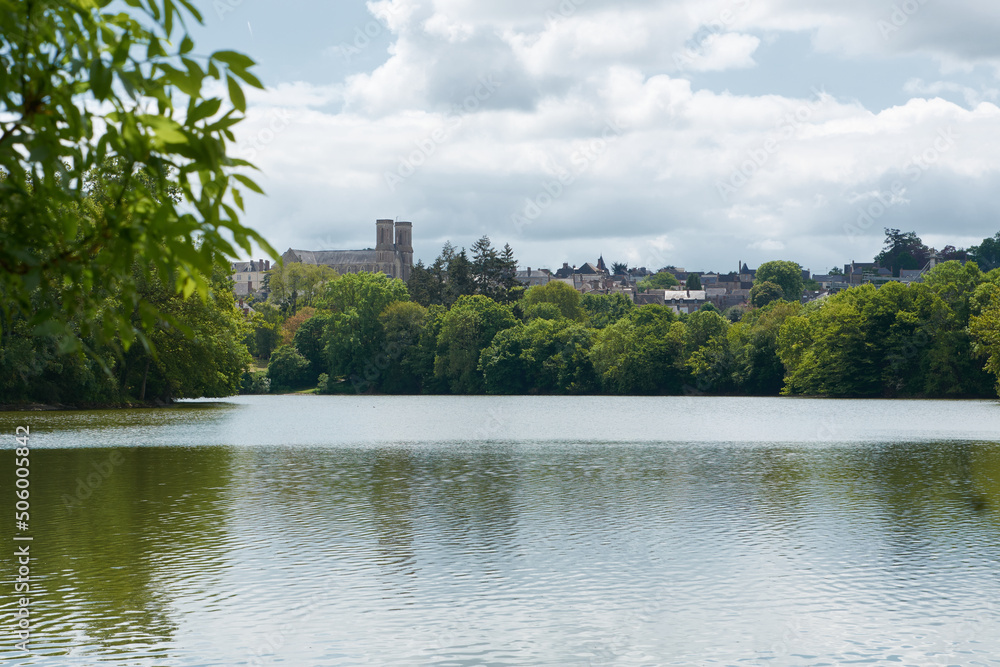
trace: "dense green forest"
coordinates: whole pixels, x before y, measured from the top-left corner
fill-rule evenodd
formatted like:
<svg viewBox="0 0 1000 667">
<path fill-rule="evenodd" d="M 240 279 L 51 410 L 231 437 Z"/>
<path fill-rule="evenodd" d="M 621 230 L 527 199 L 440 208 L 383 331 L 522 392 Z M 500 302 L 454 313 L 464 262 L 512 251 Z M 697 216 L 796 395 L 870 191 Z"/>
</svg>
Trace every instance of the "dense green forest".
<svg viewBox="0 0 1000 667">
<path fill-rule="evenodd" d="M 264 87 L 252 72 L 254 60 L 238 52 L 196 50 L 188 28 L 203 22 L 200 12 L 187 0 L 147 0 L 128 3 L 44 1 L 0 4 L 0 250 L 0 404 L 36 402 L 88 405 L 146 403 L 190 396 L 221 396 L 235 393 L 251 358 L 244 340 L 250 328 L 233 301 L 227 258 L 251 250 L 252 243 L 273 255 L 274 251 L 261 235 L 241 223 L 243 192 L 263 192 L 251 176 L 253 164 L 231 155 L 236 127 L 245 117 L 247 88 Z"/>
<path fill-rule="evenodd" d="M 136 266 L 134 278 L 143 303 L 153 304 L 161 318 L 147 330 L 148 345 L 125 345 L 86 338 L 78 349 L 61 350 L 58 337 L 32 334 L 23 318 L 6 319 L 0 341 L 0 403 L 36 402 L 81 405 L 136 404 L 190 397 L 277 392 L 427 394 L 812 395 L 846 397 L 994 397 L 1000 372 L 1000 268 L 984 274 L 973 261 L 940 263 L 917 284 L 862 285 L 810 303 L 774 298 L 761 307 L 732 308 L 722 313 L 709 304 L 693 314 L 678 314 L 663 305 L 635 306 L 626 295 L 581 294 L 561 281 L 525 290 L 513 280 L 515 264 L 509 246 L 497 252 L 485 236 L 474 247 L 472 256 L 447 244 L 433 266 L 417 265 L 408 284 L 380 273 L 337 275 L 327 268 L 294 264 L 279 267 L 270 276 L 270 299 L 254 302 L 248 316 L 236 305 L 230 279 L 220 268 L 210 278 L 210 299 L 185 298 L 171 288 L 172 280 Z M 762 265 L 763 283 L 781 282 L 786 261 Z M 143 328 L 138 307 L 131 316 L 137 328 Z M 787 285 L 774 296 L 801 289 L 801 285 Z"/>
<path fill-rule="evenodd" d="M 733 308 L 723 314 L 709 304 L 693 314 L 676 314 L 666 306 L 636 306 L 624 295 L 582 295 L 559 281 L 526 290 L 504 284 L 503 260 L 492 263 L 488 243 L 471 259 L 447 245 L 435 266 L 415 271 L 408 284 L 376 274 L 346 275 L 324 282 L 302 310 L 278 327 L 281 316 L 274 304 L 263 304 L 253 341 L 285 339 L 271 354 L 266 376 L 274 392 L 315 386 L 319 392 L 502 394 L 686 394 L 807 395 L 890 397 L 951 397 L 994 396 L 1000 365 L 1000 269 L 984 274 L 974 262 L 945 261 L 915 284 L 863 285 L 808 304 L 777 299 L 755 309 Z M 442 278 L 451 261 L 457 261 L 467 279 L 457 284 Z M 258 391 L 268 384 L 262 377 L 255 383 Z M 273 335 L 259 335 L 270 326 Z"/>
</svg>

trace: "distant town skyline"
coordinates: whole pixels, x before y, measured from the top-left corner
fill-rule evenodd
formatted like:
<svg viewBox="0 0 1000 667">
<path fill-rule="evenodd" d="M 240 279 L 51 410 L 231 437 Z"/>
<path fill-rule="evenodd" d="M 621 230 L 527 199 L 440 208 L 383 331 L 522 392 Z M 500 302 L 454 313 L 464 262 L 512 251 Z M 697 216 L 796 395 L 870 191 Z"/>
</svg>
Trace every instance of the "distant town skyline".
<svg viewBox="0 0 1000 667">
<path fill-rule="evenodd" d="M 867 262 L 880 250 L 885 226 L 914 231 L 933 247 L 973 245 L 1000 230 L 1000 155 L 994 148 L 999 137 L 1000 7 L 984 0 L 879 2 L 856 0 L 725 0 L 720 2 L 565 0 L 541 6 L 521 0 L 494 6 L 453 0 L 274 4 L 217 0 L 201 5 L 206 25 L 193 31 L 200 52 L 229 47 L 254 56 L 267 90 L 249 93 L 248 121 L 239 125 L 236 151 L 259 165 L 268 198 L 249 198 L 246 221 L 282 247 L 349 248 L 370 246 L 365 221 L 382 217 L 413 221 L 422 232 L 414 238 L 414 257 L 433 260 L 445 240 L 467 248 L 485 232 L 496 244 L 511 243 L 523 265 L 552 267 L 604 258 L 650 268 L 673 264 L 696 270 L 789 258 L 818 273 L 853 259 Z"/>
</svg>

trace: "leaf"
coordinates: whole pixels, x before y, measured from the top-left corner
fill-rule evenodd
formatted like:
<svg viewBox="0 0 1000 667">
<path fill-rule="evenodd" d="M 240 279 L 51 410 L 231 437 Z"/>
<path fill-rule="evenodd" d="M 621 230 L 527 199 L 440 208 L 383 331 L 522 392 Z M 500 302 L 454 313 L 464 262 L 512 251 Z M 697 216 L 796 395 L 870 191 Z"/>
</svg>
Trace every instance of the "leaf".
<svg viewBox="0 0 1000 667">
<path fill-rule="evenodd" d="M 242 174 L 233 174 L 233 178 L 234 178 L 245 186 L 249 189 L 259 194 L 265 194 L 263 190 L 250 178 Z"/>
<path fill-rule="evenodd" d="M 112 71 L 104 66 L 104 65 L 99 59 L 95 59 L 91 64 L 90 73 L 90 88 L 96 99 L 103 101 L 107 99 L 111 90 L 111 86 L 113 75 Z"/>
<path fill-rule="evenodd" d="M 164 0 L 164 23 L 163 23 L 166 35 L 169 38 L 172 33 L 173 21 L 173 16 L 176 10 L 171 0 Z"/>
<path fill-rule="evenodd" d="M 63 323 L 55 319 L 49 319 L 38 324 L 34 327 L 32 332 L 34 336 L 42 337 L 58 335 L 65 332 L 68 327 Z"/>
<path fill-rule="evenodd" d="M 185 34 L 180 46 L 180 54 L 185 54 L 190 52 L 194 48 L 194 44 L 189 35 Z"/>
<path fill-rule="evenodd" d="M 199 120 L 213 116 L 217 113 L 221 106 L 222 100 L 218 98 L 211 98 L 200 103 L 189 113 L 186 120 L 189 126 Z"/>
<path fill-rule="evenodd" d="M 183 133 L 181 125 L 172 119 L 163 116 L 148 114 L 139 115 L 137 119 L 152 130 L 155 136 L 165 143 L 170 143 L 175 144 L 187 142 L 187 136 Z"/>
<path fill-rule="evenodd" d="M 203 23 L 203 19 L 202 16 L 195 6 L 186 0 L 178 0 L 192 15 L 199 24 Z"/>
<path fill-rule="evenodd" d="M 129 51 L 131 47 L 131 36 L 127 33 L 121 37 L 113 53 L 113 65 L 117 67 L 125 63 L 128 57 Z"/>
<path fill-rule="evenodd" d="M 246 102 L 243 92 L 239 85 L 233 77 L 227 74 L 227 81 L 229 90 L 230 98 L 235 108 L 242 112 L 245 112 Z"/>
<path fill-rule="evenodd" d="M 175 86 L 187 95 L 193 97 L 198 97 L 200 93 L 202 78 L 188 71 L 182 71 L 166 63 L 159 63 L 158 67 L 166 74 L 165 78 L 170 84 Z M 161 107 L 164 100 L 161 98 Z"/>
<path fill-rule="evenodd" d="M 258 89 L 263 89 L 263 84 L 254 75 L 247 71 L 241 71 L 236 74 L 245 82 L 251 86 Z"/>
<path fill-rule="evenodd" d="M 256 64 L 254 60 L 244 54 L 238 52 L 227 50 L 222 50 L 214 52 L 210 57 L 211 60 L 217 60 L 224 63 L 235 70 L 241 71 Z"/>
</svg>

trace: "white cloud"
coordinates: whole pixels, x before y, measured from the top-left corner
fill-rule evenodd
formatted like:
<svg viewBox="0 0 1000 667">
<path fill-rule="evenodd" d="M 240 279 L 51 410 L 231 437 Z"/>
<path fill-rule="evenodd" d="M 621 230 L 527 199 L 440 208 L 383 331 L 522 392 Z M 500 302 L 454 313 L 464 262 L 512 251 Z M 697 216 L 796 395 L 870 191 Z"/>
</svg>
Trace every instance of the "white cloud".
<svg viewBox="0 0 1000 667">
<path fill-rule="evenodd" d="M 925 53 L 970 62 L 994 58 L 993 46 L 981 40 L 975 50 L 929 22 L 940 20 L 952 28 L 971 16 L 996 29 L 995 13 L 967 0 L 958 3 L 956 19 L 925 3 L 888 40 L 878 33 L 879 8 L 861 0 L 735 0 L 715 3 L 563 0 L 564 10 L 541 10 L 525 1 L 502 4 L 454 0 L 386 0 L 368 5 L 394 37 L 386 63 L 330 86 L 288 82 L 250 97 L 251 112 L 239 135 L 244 144 L 258 139 L 255 160 L 264 170 L 270 200 L 254 200 L 250 221 L 278 245 L 364 247 L 371 244 L 368 223 L 379 216 L 413 220 L 417 256 L 431 261 L 445 238 L 466 245 L 483 233 L 512 244 L 525 264 L 556 267 L 563 261 L 622 260 L 655 268 L 669 263 L 702 270 L 784 257 L 823 268 L 878 252 L 883 225 L 931 232 L 946 216 L 956 239 L 993 235 L 1000 159 L 992 148 L 1000 138 L 996 89 L 911 77 L 904 90 L 915 98 L 880 112 L 822 93 L 806 98 L 694 89 L 686 73 L 752 68 L 766 31 L 810 31 L 817 49 L 849 54 Z M 883 211 L 864 227 L 856 221 L 883 199 Z M 937 96 L 947 93 L 963 95 L 969 109 Z M 291 117 L 279 132 L 272 127 L 278 111 Z"/>
<path fill-rule="evenodd" d="M 756 36 L 734 33 L 717 34 L 710 35 L 700 44 L 699 48 L 679 59 L 684 68 L 696 71 L 717 71 L 731 69 L 740 69 L 755 66 L 753 55 L 762 41 Z"/>
</svg>

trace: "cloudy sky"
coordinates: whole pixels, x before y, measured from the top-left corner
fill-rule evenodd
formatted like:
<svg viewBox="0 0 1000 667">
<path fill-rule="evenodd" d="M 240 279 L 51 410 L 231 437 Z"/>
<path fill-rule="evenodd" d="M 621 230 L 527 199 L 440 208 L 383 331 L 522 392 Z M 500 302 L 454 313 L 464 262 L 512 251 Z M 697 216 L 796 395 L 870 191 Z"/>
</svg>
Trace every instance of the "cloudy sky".
<svg viewBox="0 0 1000 667">
<path fill-rule="evenodd" d="M 884 226 L 916 231 L 929 246 L 968 246 L 1000 231 L 1000 107 L 1000 4 L 993 0 L 548 0 L 379 0 L 211 0 L 202 0 L 205 25 L 194 33 L 200 49 L 233 48 L 255 57 L 268 91 L 249 96 L 248 119 L 238 134 L 241 153 L 261 167 L 268 196 L 249 201 L 247 220 L 279 249 L 352 249 L 373 246 L 376 217 L 413 221 L 416 257 L 431 262 L 447 239 L 466 248 L 485 233 L 499 246 L 509 241 L 523 266 L 554 268 L 603 258 L 655 269 L 670 264 L 693 270 L 733 270 L 739 261 L 794 260 L 818 273 L 851 260 L 869 261 L 881 246 Z"/>
</svg>

